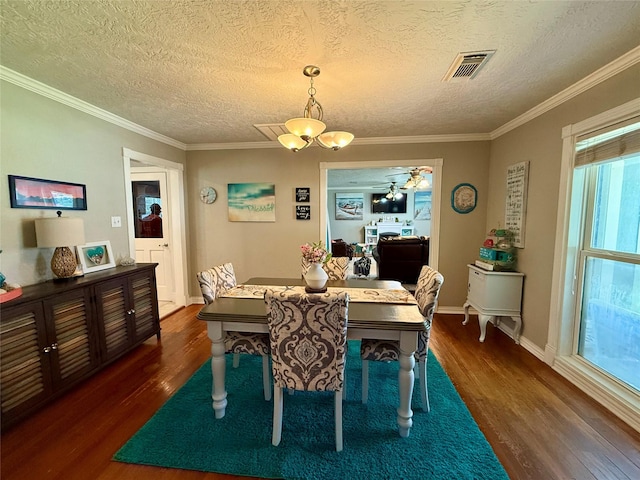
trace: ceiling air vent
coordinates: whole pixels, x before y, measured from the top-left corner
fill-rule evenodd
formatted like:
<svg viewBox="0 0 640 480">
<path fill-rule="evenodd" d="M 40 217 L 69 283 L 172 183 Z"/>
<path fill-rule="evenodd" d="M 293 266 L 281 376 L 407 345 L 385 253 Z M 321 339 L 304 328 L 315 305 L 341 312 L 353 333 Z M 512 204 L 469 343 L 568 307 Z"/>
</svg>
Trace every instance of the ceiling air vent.
<svg viewBox="0 0 640 480">
<path fill-rule="evenodd" d="M 488 50 L 490 51 L 467 52 L 458 54 L 443 79 L 443 81 L 450 81 L 460 79 L 473 79 L 478 74 L 480 70 L 488 61 L 495 52 L 495 50 Z"/>
<path fill-rule="evenodd" d="M 254 124 L 254 127 L 258 129 L 262 134 L 270 140 L 277 141 L 279 135 L 284 134 L 290 133 L 286 128 L 284 124 Z"/>
</svg>

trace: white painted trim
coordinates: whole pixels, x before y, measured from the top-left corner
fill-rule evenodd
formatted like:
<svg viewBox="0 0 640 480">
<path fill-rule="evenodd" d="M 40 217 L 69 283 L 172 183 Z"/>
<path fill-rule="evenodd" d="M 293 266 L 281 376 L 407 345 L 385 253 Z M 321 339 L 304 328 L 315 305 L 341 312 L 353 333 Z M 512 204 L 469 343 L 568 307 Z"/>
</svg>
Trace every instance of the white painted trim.
<svg viewBox="0 0 640 480">
<path fill-rule="evenodd" d="M 35 80 L 0 65 L 0 79 L 7 81 L 30 91 L 68 106 L 77 110 L 141 135 L 186 151 L 186 144 L 173 139 L 111 113 L 61 91 Z"/>
<path fill-rule="evenodd" d="M 164 171 L 167 175 L 169 198 L 173 199 L 168 206 L 172 220 L 171 229 L 171 243 L 176 247 L 172 249 L 173 255 L 173 271 L 176 279 L 175 292 L 176 297 L 175 302 L 177 306 L 183 306 L 187 304 L 188 283 L 185 268 L 187 261 L 186 217 L 184 183 L 184 166 L 179 163 L 152 156 L 123 147 L 123 165 L 125 185 L 130 185 L 131 179 L 131 170 L 130 163 L 132 159 Z M 125 187 L 125 196 L 127 212 L 130 257 L 135 259 L 135 237 L 133 211 L 133 201 L 131 189 Z"/>
<path fill-rule="evenodd" d="M 567 101 L 634 65 L 640 61 L 640 45 L 584 78 L 521 115 L 503 125 L 490 133 L 491 141 L 549 111 Z"/>
<path fill-rule="evenodd" d="M 640 433 L 640 395 L 635 395 L 631 392 L 612 380 L 606 381 L 603 387 L 601 375 L 594 375 L 594 369 L 577 359 L 569 357 L 558 357 L 555 362 L 553 369 L 589 396 L 609 410 L 634 429 Z"/>
<path fill-rule="evenodd" d="M 413 136 L 395 137 L 381 137 L 357 138 L 352 141 L 350 145 L 381 145 L 404 144 L 439 143 L 455 142 L 490 141 L 492 136 L 488 133 L 474 133 L 470 134 L 454 134 Z M 187 145 L 186 151 L 205 150 L 224 150 L 247 149 L 278 148 L 283 149 L 282 145 L 276 141 L 264 141 L 260 142 L 245 142 L 193 144 Z M 310 148 L 317 148 L 313 144 Z"/>
<path fill-rule="evenodd" d="M 439 258 L 441 198 L 443 158 L 436 158 L 432 159 L 421 159 L 377 161 L 343 162 L 321 162 L 319 166 L 320 168 L 320 208 L 322 212 L 327 212 L 327 169 L 367 169 L 393 167 L 424 166 L 429 166 L 433 168 L 432 177 L 432 210 L 429 264 L 432 268 L 438 270 Z M 327 230 L 327 218 L 325 214 L 320 214 L 320 223 L 319 238 L 325 239 Z"/>
</svg>

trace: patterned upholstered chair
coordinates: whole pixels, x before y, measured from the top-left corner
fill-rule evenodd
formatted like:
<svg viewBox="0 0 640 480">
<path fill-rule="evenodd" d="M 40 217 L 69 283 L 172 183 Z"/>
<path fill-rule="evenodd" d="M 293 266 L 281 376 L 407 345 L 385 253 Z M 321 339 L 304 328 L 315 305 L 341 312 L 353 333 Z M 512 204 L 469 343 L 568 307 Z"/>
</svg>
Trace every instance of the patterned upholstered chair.
<svg viewBox="0 0 640 480">
<path fill-rule="evenodd" d="M 346 280 L 348 268 L 350 261 L 350 257 L 331 257 L 323 266 L 323 268 L 327 274 L 330 280 Z M 310 263 L 306 259 L 302 258 L 301 261 L 301 271 L 303 278 L 309 269 Z"/>
<path fill-rule="evenodd" d="M 422 267 L 416 286 L 415 296 L 419 309 L 425 320 L 426 330 L 418 334 L 418 345 L 415 353 L 417 376 L 419 376 L 422 405 L 423 410 L 428 412 L 430 410 L 427 385 L 426 369 L 431 326 L 434 312 L 436 308 L 439 292 L 444 280 L 443 276 L 437 271 L 426 265 Z M 362 339 L 361 344 L 362 374 L 362 402 L 367 404 L 368 396 L 368 361 L 397 361 L 399 357 L 399 341 Z"/>
<path fill-rule="evenodd" d="M 272 369 L 274 385 L 274 407 L 272 445 L 278 446 L 281 440 L 283 407 L 283 389 L 311 391 L 334 391 L 335 403 L 335 430 L 336 450 L 341 451 L 343 447 L 342 432 L 342 408 L 347 332 L 348 306 L 349 298 L 346 292 L 318 295 L 286 291 L 275 291 L 268 289 L 265 293 L 265 301 L 270 335 L 272 358 Z"/>
<path fill-rule="evenodd" d="M 348 268 L 350 261 L 350 257 L 331 257 L 327 263 L 323 267 L 329 276 L 329 280 L 346 280 Z"/>
<path fill-rule="evenodd" d="M 234 353 L 234 367 L 238 367 L 239 354 L 262 355 L 263 371 L 263 381 L 264 397 L 267 401 L 271 400 L 271 384 L 269 370 L 269 358 L 270 352 L 269 335 L 264 333 L 240 332 L 226 332 L 224 340 L 226 353 Z M 219 295 L 236 286 L 236 278 L 231 262 L 197 273 L 197 277 L 205 303 L 210 305 Z"/>
</svg>

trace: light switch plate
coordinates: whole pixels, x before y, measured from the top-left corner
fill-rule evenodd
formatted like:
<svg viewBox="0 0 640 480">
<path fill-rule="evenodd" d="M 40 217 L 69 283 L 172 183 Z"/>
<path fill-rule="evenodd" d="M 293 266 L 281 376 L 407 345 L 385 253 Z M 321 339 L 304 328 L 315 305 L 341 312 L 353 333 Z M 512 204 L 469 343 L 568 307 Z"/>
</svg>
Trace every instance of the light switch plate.
<svg viewBox="0 0 640 480">
<path fill-rule="evenodd" d="M 112 216 L 111 219 L 111 224 L 113 228 L 121 227 L 122 225 L 120 216 Z"/>
</svg>

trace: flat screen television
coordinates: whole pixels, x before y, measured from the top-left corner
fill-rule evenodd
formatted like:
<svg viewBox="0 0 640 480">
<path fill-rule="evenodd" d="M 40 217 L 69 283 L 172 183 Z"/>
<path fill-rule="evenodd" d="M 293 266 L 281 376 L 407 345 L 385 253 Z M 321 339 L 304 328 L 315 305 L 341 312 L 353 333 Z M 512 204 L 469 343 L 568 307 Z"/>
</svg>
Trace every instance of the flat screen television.
<svg viewBox="0 0 640 480">
<path fill-rule="evenodd" d="M 399 214 L 403 214 L 407 212 L 406 194 L 403 194 L 401 198 L 397 199 L 387 199 L 385 193 L 373 193 L 372 198 L 371 209 L 372 213 Z"/>
</svg>

